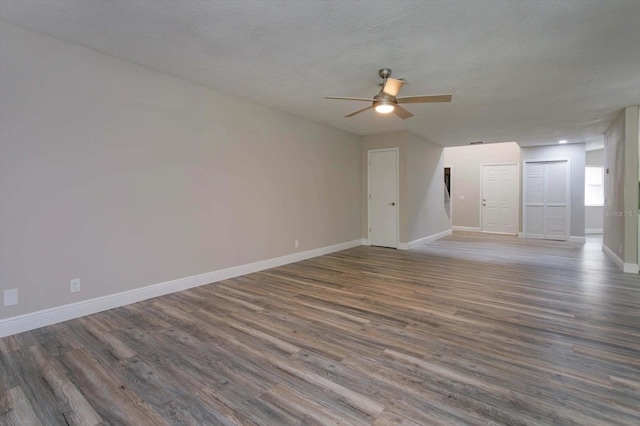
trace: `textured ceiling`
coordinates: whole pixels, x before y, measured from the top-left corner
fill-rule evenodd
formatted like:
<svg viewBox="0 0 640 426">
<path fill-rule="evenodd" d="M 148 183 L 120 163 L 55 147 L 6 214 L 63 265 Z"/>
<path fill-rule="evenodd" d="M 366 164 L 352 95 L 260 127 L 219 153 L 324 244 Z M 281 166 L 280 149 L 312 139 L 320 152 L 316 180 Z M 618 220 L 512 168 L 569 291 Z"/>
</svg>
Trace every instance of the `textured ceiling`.
<svg viewBox="0 0 640 426">
<path fill-rule="evenodd" d="M 640 0 L 587 0 L 495 1 L 491 0 L 399 1 L 320 1 L 74 0 L 0 1 L 0 19 L 101 51 L 154 69 L 360 135 L 406 130 L 446 146 L 460 145 L 479 140 L 490 142 L 516 141 L 523 146 L 555 143 L 559 139 L 590 143 L 602 141 L 602 134 L 622 107 L 640 103 Z M 407 105 L 415 117 L 404 121 L 395 116 L 384 116 L 368 111 L 348 120 L 342 116 L 367 105 L 360 102 L 325 100 L 325 96 L 371 97 L 377 92 L 378 68 L 392 67 L 394 77 L 408 80 L 400 95 L 452 93 L 452 104 Z"/>
</svg>

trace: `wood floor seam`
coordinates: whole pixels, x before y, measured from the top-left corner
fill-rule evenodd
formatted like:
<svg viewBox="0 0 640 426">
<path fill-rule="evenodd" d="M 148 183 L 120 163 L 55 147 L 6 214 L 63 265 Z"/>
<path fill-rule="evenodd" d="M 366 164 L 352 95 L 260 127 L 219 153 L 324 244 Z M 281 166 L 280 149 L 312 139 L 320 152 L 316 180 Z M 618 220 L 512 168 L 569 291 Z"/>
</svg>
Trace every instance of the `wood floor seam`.
<svg viewBox="0 0 640 426">
<path fill-rule="evenodd" d="M 449 236 L 407 251 L 362 246 L 168 295 L 0 339 L 0 425 L 116 425 L 210 424 L 215 425 L 552 425 L 640 425 L 640 277 L 622 273 L 602 252 L 599 237 L 588 235 L 586 244 L 526 240 L 507 236 L 455 232 Z"/>
</svg>

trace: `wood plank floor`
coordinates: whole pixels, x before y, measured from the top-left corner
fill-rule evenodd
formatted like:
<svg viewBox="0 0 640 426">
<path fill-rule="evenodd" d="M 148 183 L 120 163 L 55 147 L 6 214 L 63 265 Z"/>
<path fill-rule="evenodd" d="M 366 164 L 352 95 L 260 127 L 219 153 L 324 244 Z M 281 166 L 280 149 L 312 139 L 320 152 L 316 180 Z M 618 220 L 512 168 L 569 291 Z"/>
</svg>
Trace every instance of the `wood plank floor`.
<svg viewBox="0 0 640 426">
<path fill-rule="evenodd" d="M 467 233 L 459 233 L 408 252 L 364 246 L 174 294 L 5 338 L 0 340 L 0 423 L 4 425 L 126 424 L 135 425 L 191 424 L 287 425 L 292 424 L 541 425 L 640 425 L 640 276 L 624 274 L 602 254 L 599 241 L 590 239 L 586 245 Z"/>
</svg>

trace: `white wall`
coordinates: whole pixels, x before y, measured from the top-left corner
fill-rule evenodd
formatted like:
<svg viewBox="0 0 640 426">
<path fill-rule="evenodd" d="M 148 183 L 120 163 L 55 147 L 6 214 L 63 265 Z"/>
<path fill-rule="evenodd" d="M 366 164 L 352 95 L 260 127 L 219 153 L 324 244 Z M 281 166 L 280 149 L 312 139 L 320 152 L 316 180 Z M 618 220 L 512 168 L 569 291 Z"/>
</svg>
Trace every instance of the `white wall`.
<svg viewBox="0 0 640 426">
<path fill-rule="evenodd" d="M 444 149 L 444 165 L 451 166 L 451 200 L 453 215 L 453 226 L 476 230 L 480 230 L 481 178 L 481 168 L 483 164 L 520 164 L 520 148 L 516 142 L 505 143 L 454 147 L 448 147 Z"/>
<path fill-rule="evenodd" d="M 361 139 L 350 134 L 230 96 L 88 49 L 5 23 L 0 23 L 0 260 L 0 289 L 19 289 L 19 305 L 2 308 L 1 319 L 172 280 L 361 238 Z M 81 292 L 69 294 L 69 279 L 81 277 Z M 300 249 L 294 249 L 294 239 L 300 240 Z"/>
<path fill-rule="evenodd" d="M 594 234 L 603 234 L 603 226 L 604 206 L 585 206 L 585 233 Z"/>
<path fill-rule="evenodd" d="M 539 161 L 568 159 L 570 163 L 570 190 L 571 194 L 570 199 L 570 236 L 575 240 L 580 240 L 584 238 L 585 234 L 585 208 L 584 204 L 585 170 L 585 147 L 584 143 L 575 144 L 555 145 L 521 148 L 521 165 L 520 169 L 521 177 L 521 189 L 523 180 L 522 176 L 523 166 L 526 161 Z M 521 218 L 521 231 L 523 226 Z"/>
</svg>

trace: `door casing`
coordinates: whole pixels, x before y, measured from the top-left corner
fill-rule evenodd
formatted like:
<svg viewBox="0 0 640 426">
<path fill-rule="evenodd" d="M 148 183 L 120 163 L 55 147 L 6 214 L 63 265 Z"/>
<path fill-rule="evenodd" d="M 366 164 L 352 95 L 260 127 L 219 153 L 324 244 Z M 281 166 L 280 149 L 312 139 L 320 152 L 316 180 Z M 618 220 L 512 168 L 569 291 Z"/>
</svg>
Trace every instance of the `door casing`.
<svg viewBox="0 0 640 426">
<path fill-rule="evenodd" d="M 548 239 L 568 241 L 571 234 L 571 230 L 570 226 L 571 222 L 571 166 L 570 159 L 566 158 L 527 160 L 523 162 L 523 181 L 522 185 L 523 189 L 522 204 L 522 209 L 523 237 L 528 238 L 547 239 L 546 215 L 545 214 L 544 235 L 532 234 L 527 228 L 528 223 L 527 212 L 527 169 L 528 165 L 533 164 L 565 163 L 566 170 L 565 181 L 566 188 L 565 201 L 565 235 L 563 239 L 555 238 L 550 238 Z"/>
<path fill-rule="evenodd" d="M 518 163 L 491 163 L 489 164 L 481 164 L 480 171 L 480 228 L 481 232 L 494 233 L 513 235 L 517 235 L 519 227 L 519 178 Z M 513 229 L 510 229 L 509 232 L 488 231 L 485 228 L 485 212 L 483 206 L 483 201 L 485 198 L 484 177 L 485 167 L 501 167 L 503 166 L 508 166 L 514 168 L 513 180 L 511 190 L 513 198 L 511 207 L 512 209 L 511 218 L 513 225 Z"/>
<path fill-rule="evenodd" d="M 381 153 L 393 153 L 395 156 L 395 192 L 394 196 L 395 200 L 389 200 L 389 202 L 395 202 L 395 244 L 387 247 L 398 248 L 399 240 L 399 218 L 400 214 L 399 195 L 399 148 L 387 148 L 385 149 L 376 149 L 367 151 L 367 211 L 368 213 L 367 218 L 368 240 L 370 245 L 375 245 L 375 241 L 372 237 L 372 218 L 373 214 L 372 209 L 373 208 L 371 199 L 372 195 L 371 189 L 372 187 L 372 181 L 371 158 L 372 154 Z"/>
</svg>

